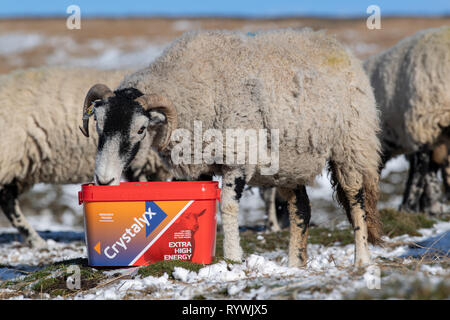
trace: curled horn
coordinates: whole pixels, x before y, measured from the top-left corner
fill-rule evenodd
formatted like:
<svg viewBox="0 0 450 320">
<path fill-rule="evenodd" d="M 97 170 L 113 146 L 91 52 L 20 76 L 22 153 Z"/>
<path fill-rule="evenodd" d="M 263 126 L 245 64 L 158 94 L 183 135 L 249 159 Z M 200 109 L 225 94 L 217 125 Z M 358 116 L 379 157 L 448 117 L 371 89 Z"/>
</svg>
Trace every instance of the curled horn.
<svg viewBox="0 0 450 320">
<path fill-rule="evenodd" d="M 148 111 L 157 109 L 161 110 L 165 114 L 168 126 L 166 136 L 163 142 L 159 147 L 159 151 L 164 150 L 167 146 L 170 140 L 171 135 L 172 131 L 176 129 L 177 125 L 177 113 L 175 108 L 169 99 L 163 97 L 156 94 L 146 94 L 135 99 L 144 109 Z"/>
<path fill-rule="evenodd" d="M 83 108 L 83 127 L 80 127 L 81 132 L 87 137 L 89 137 L 89 118 L 91 114 L 90 109 L 92 103 L 96 100 L 102 99 L 110 97 L 114 95 L 112 91 L 104 84 L 96 84 L 90 88 L 85 98 Z"/>
</svg>

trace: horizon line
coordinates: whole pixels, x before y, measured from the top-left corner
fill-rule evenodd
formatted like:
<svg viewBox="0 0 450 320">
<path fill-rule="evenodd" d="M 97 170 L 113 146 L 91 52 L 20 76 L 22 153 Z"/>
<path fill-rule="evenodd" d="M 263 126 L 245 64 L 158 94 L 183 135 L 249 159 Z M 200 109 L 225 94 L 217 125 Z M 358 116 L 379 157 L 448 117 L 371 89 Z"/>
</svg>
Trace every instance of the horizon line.
<svg viewBox="0 0 450 320">
<path fill-rule="evenodd" d="M 131 13 L 127 14 L 90 14 L 81 14 L 82 18 L 93 19 L 97 18 L 108 19 L 118 19 L 116 18 L 129 19 L 133 18 L 136 19 L 153 19 L 157 18 L 174 19 L 218 18 L 235 19 L 259 19 L 263 20 L 278 19 L 311 18 L 320 19 L 351 19 L 366 18 L 370 15 L 352 14 L 276 14 L 271 15 L 267 14 L 216 14 L 218 13 L 204 14 L 135 14 Z M 67 18 L 70 14 L 53 13 L 45 14 L 0 14 L 0 19 L 60 19 Z M 450 18 L 450 11 L 437 14 L 438 13 L 391 13 L 383 14 L 383 18 Z"/>
</svg>

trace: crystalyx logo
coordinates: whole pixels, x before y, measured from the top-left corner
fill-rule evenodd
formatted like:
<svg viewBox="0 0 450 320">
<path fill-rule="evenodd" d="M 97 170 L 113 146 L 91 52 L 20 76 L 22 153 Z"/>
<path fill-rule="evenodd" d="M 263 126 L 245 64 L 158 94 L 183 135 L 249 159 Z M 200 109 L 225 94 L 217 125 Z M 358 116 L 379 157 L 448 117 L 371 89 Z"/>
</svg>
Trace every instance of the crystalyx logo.
<svg viewBox="0 0 450 320">
<path fill-rule="evenodd" d="M 134 223 L 129 227 L 125 229 L 122 235 L 115 243 L 110 246 L 105 247 L 104 252 L 105 256 L 109 259 L 114 259 L 118 255 L 120 251 L 126 251 L 128 248 L 127 244 L 131 242 L 134 237 L 141 232 L 141 231 L 145 226 L 146 237 L 148 237 L 160 224 L 168 215 L 158 207 L 155 203 L 148 201 L 146 204 L 146 211 L 139 217 L 134 218 Z"/>
</svg>

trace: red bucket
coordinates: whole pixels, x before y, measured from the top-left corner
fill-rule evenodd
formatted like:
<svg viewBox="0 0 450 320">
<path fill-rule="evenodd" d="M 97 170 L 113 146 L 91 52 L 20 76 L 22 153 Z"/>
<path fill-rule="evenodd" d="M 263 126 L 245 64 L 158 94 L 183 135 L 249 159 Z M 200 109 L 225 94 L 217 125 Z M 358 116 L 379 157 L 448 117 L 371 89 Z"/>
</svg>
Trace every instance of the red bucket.
<svg viewBox="0 0 450 320">
<path fill-rule="evenodd" d="M 216 181 L 190 181 L 188 182 L 164 182 L 122 183 L 117 186 L 98 186 L 90 184 L 82 185 L 82 189 L 79 193 L 79 203 L 84 205 L 85 231 L 89 265 L 94 266 L 130 266 L 145 265 L 162 260 L 181 260 L 204 264 L 210 264 L 215 255 L 216 223 L 216 201 L 220 199 L 220 190 Z"/>
</svg>

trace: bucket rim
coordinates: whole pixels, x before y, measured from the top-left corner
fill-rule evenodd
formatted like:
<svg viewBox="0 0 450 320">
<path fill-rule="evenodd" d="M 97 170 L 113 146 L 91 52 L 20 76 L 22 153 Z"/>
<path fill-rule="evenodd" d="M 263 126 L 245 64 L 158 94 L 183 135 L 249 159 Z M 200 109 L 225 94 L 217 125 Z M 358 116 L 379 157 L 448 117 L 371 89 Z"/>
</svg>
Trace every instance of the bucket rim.
<svg viewBox="0 0 450 320">
<path fill-rule="evenodd" d="M 217 181 L 172 181 L 170 182 L 123 182 L 118 185 L 109 186 L 95 185 L 92 183 L 81 184 L 81 189 L 78 193 L 79 203 L 80 205 L 87 202 L 104 202 L 127 201 L 161 201 L 196 200 L 220 200 L 220 189 Z"/>
</svg>

